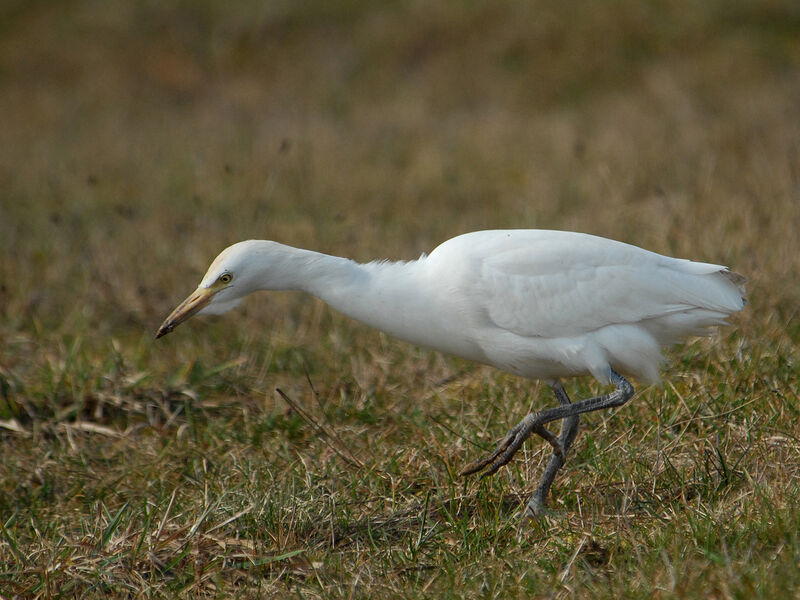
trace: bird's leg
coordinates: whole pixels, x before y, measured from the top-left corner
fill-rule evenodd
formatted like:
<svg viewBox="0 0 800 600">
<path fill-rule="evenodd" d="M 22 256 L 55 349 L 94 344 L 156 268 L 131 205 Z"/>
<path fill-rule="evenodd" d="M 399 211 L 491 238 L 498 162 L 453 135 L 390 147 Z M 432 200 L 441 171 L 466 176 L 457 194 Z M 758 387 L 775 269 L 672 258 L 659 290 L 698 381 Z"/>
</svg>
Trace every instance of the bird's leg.
<svg viewBox="0 0 800 600">
<path fill-rule="evenodd" d="M 566 454 L 569 450 L 577 435 L 579 426 L 579 414 L 564 418 L 562 422 L 561 430 L 558 440 L 560 447 L 560 452 L 554 451 L 543 475 L 533 495 L 529 500 L 525 512 L 526 516 L 535 517 L 541 514 L 544 510 L 546 499 L 555 476 L 565 462 Z M 561 406 L 570 404 L 570 400 L 562 384 L 557 381 L 551 386 Z"/>
<path fill-rule="evenodd" d="M 565 454 L 568 448 L 563 442 L 564 432 L 563 425 L 561 438 L 556 436 L 541 424 L 534 424 L 526 437 L 532 433 L 536 433 L 551 445 L 553 449 L 553 458 L 560 457 L 562 465 L 565 460 Z M 460 474 L 462 476 L 469 475 L 482 469 L 490 463 L 497 452 L 498 451 L 482 460 L 474 462 L 467 466 Z M 556 382 L 553 388 L 560 402 L 564 404 L 564 398 L 568 404 L 569 399 L 560 382 Z M 574 433 L 569 441 L 570 446 L 574 437 Z M 561 392 L 554 387 L 557 385 Z M 508 436 L 504 440 L 508 440 Z"/>
<path fill-rule="evenodd" d="M 616 387 L 614 391 L 605 395 L 587 399 L 573 403 L 564 403 L 559 391 L 555 390 L 561 404 L 560 406 L 529 414 L 525 417 L 513 428 L 509 432 L 492 453 L 486 458 L 468 465 L 460 475 L 469 475 L 489 467 L 481 476 L 485 477 L 494 474 L 501 467 L 508 463 L 527 438 L 541 426 L 556 420 L 567 419 L 589 412 L 621 406 L 631 398 L 634 392 L 633 386 L 621 375 L 610 368 L 610 378 Z M 566 440 L 570 435 L 573 440 L 578 427 L 571 434 L 569 424 L 565 422 L 566 432 L 562 430 Z"/>
</svg>

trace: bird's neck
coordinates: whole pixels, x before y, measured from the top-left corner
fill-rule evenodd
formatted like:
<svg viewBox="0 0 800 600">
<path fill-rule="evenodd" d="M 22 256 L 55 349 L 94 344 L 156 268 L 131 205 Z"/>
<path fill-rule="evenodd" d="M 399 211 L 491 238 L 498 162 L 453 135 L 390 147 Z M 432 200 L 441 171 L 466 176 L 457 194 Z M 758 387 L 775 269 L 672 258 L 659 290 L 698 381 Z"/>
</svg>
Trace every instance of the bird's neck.
<svg viewBox="0 0 800 600">
<path fill-rule="evenodd" d="M 381 261 L 361 264 L 348 259 L 281 245 L 274 242 L 265 242 L 270 261 L 263 261 L 270 273 L 262 273 L 263 280 L 270 283 L 255 289 L 300 290 L 312 294 L 347 316 L 403 340 L 447 353 L 483 362 L 486 358 L 480 347 L 463 334 L 465 311 L 451 294 L 444 293 L 435 273 L 426 257 L 406 262 Z"/>
<path fill-rule="evenodd" d="M 433 301 L 432 291 L 428 284 L 423 258 L 419 261 L 399 262 L 384 261 L 361 264 L 346 260 L 342 263 L 332 263 L 333 267 L 328 279 L 318 279 L 307 290 L 343 314 L 401 339 L 429 346 L 428 341 L 421 338 L 429 329 L 430 308 Z"/>
<path fill-rule="evenodd" d="M 304 249 L 297 248 L 265 240 L 257 251 L 264 253 L 265 260 L 260 261 L 264 272 L 255 274 L 256 289 L 271 290 L 299 290 L 308 292 L 318 297 L 322 297 L 318 291 L 332 287 L 336 288 L 345 284 L 356 277 L 359 265 L 351 260 Z"/>
<path fill-rule="evenodd" d="M 428 339 L 435 324 L 427 322 L 431 317 L 430 307 L 434 299 L 426 274 L 425 259 L 403 262 L 388 261 L 361 263 L 348 259 L 273 243 L 270 253 L 269 289 L 302 290 L 319 298 L 338 311 L 356 320 L 413 343 L 430 346 L 433 342 Z"/>
</svg>

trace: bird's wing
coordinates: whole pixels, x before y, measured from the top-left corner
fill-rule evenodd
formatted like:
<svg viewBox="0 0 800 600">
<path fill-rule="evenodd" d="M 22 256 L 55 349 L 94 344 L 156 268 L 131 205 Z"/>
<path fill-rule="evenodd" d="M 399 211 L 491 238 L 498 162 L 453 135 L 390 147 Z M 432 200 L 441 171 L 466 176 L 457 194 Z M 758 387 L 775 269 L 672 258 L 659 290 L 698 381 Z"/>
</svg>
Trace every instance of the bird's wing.
<svg viewBox="0 0 800 600">
<path fill-rule="evenodd" d="M 648 319 L 688 310 L 698 306 L 688 279 L 697 279 L 690 266 L 703 264 L 664 257 L 635 247 L 588 236 L 575 237 L 568 236 L 523 243 L 516 247 L 510 245 L 498 252 L 485 255 L 480 262 L 478 288 L 485 312 L 493 324 L 520 335 L 529 336 L 556 337 L 581 335 L 611 324 L 635 323 Z M 703 265 L 709 270 L 723 268 L 715 265 Z"/>
</svg>

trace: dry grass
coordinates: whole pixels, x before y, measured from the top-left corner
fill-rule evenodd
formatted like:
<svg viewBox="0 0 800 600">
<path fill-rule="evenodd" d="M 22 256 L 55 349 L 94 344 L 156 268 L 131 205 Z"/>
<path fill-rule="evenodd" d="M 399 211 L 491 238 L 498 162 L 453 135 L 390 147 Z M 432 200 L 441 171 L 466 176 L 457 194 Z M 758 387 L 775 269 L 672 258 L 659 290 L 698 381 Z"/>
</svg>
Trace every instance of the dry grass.
<svg viewBox="0 0 800 600">
<path fill-rule="evenodd" d="M 557 597 L 790 597 L 800 590 L 800 437 L 797 395 L 800 286 L 800 13 L 792 2 L 577 2 L 561 5 L 334 2 L 114 2 L 7 2 L 0 10 L 0 579 L 1 597 L 213 596 L 226 597 Z M 547 449 L 536 442 L 491 481 L 460 480 L 455 474 L 530 408 L 553 402 L 545 387 L 405 345 L 346 320 L 313 300 L 283 293 L 253 299 L 234 315 L 190 323 L 158 343 L 151 338 L 161 319 L 194 285 L 217 250 L 240 238 L 268 238 L 361 259 L 413 257 L 455 234 L 483 227 L 571 228 L 631 242 L 661 252 L 732 265 L 748 277 L 751 305 L 717 339 L 694 341 L 673 351 L 663 387 L 646 389 L 617 414 L 590 416 L 555 490 L 555 517 L 521 531 L 512 519 L 542 469 Z M 596 391 L 593 382 L 575 379 L 567 387 L 577 397 Z"/>
</svg>

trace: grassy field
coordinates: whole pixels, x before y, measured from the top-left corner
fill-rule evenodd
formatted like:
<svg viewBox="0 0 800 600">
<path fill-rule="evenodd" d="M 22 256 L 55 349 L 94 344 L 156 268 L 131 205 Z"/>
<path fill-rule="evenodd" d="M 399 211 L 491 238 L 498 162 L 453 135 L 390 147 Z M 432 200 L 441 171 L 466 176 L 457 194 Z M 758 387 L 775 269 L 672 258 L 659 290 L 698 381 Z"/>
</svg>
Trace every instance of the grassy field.
<svg viewBox="0 0 800 600">
<path fill-rule="evenodd" d="M 680 2 L 374 2 L 50 1 L 6 0 L 0 14 L 0 597 L 590 598 L 800 598 L 800 317 L 800 10 L 793 0 Z M 574 229 L 626 241 L 663 253 L 730 265 L 748 278 L 750 305 L 713 339 L 692 340 L 670 351 L 663 386 L 639 387 L 632 402 L 614 413 L 589 415 L 554 489 L 553 516 L 521 529 L 515 519 L 550 454 L 538 439 L 492 479 L 460 479 L 457 474 L 531 409 L 555 403 L 548 387 L 410 346 L 350 321 L 309 297 L 279 293 L 254 297 L 232 315 L 191 321 L 158 343 L 152 338 L 163 317 L 193 288 L 218 250 L 239 239 L 266 238 L 358 259 L 413 258 L 459 232 L 498 227 Z M 574 398 L 600 391 L 589 377 L 566 382 Z"/>
</svg>

